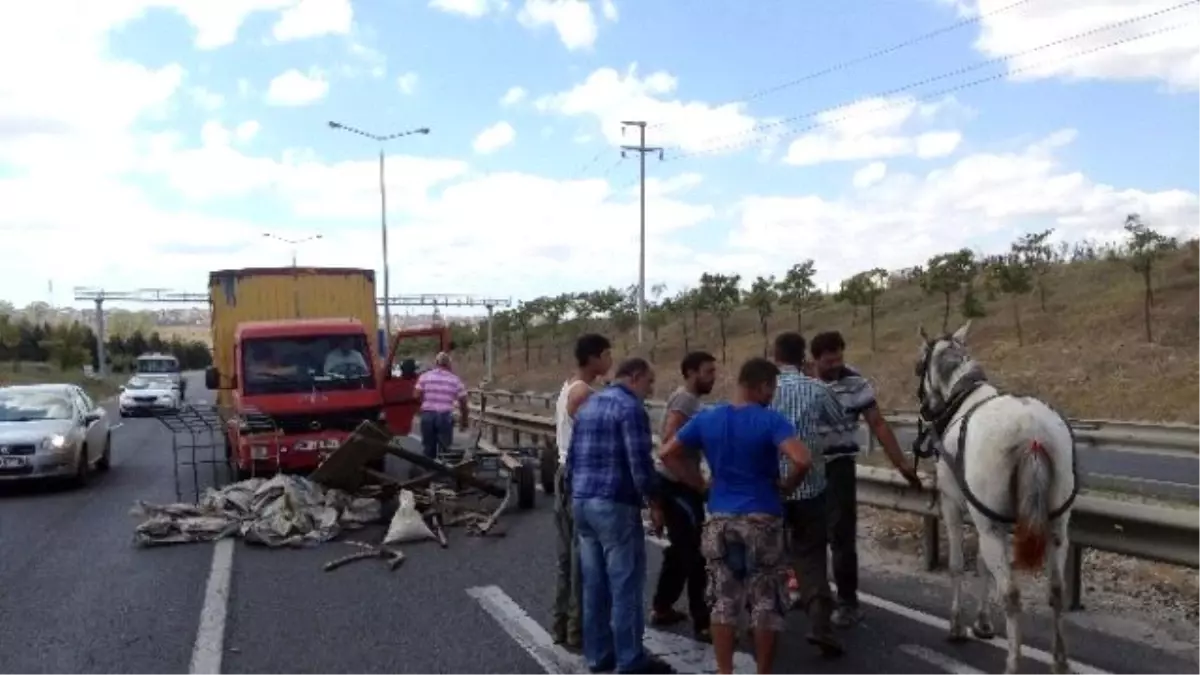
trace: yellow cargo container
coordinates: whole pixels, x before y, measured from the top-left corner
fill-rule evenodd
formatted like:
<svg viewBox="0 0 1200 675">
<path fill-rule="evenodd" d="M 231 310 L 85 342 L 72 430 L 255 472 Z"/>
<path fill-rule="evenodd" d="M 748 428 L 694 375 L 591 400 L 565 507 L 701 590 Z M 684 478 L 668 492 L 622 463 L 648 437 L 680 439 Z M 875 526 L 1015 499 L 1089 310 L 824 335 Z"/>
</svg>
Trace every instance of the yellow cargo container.
<svg viewBox="0 0 1200 675">
<path fill-rule="evenodd" d="M 236 328 L 243 322 L 297 319 L 354 318 L 362 323 L 367 332 L 368 343 L 373 351 L 378 327 L 374 271 L 355 268 L 253 268 L 210 272 L 209 286 L 214 367 L 218 369 L 223 386 L 228 386 L 229 375 L 236 372 L 234 359 Z M 231 406 L 231 393 L 227 388 L 218 391 L 218 405 Z"/>
</svg>

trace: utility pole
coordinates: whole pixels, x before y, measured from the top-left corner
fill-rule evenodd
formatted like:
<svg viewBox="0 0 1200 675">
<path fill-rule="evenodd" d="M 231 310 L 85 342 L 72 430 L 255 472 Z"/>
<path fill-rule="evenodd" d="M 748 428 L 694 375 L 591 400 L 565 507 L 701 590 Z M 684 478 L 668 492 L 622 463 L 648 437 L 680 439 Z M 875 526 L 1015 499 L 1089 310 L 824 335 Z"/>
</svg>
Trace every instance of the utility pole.
<svg viewBox="0 0 1200 675">
<path fill-rule="evenodd" d="M 383 262 L 383 297 L 390 297 L 390 269 L 388 261 L 387 209 L 385 179 L 385 159 L 384 144 L 388 141 L 415 134 L 427 135 L 431 132 L 427 126 L 389 134 L 377 134 L 365 131 L 334 121 L 328 121 L 328 125 L 331 129 L 344 131 L 366 137 L 373 140 L 379 144 L 379 179 L 381 206 L 381 243 Z M 385 319 L 385 335 L 390 338 L 391 322 L 390 304 L 384 303 Z"/>
<path fill-rule="evenodd" d="M 643 333 L 646 289 L 645 284 L 645 260 L 646 238 L 645 213 L 645 157 L 648 152 L 657 154 L 661 162 L 663 158 L 663 147 L 646 147 L 646 129 L 647 123 L 643 121 L 622 121 L 622 134 L 628 126 L 637 126 L 639 130 L 639 142 L 637 146 L 621 145 L 622 157 L 626 157 L 628 152 L 635 152 L 639 153 L 640 177 L 640 218 L 638 296 L 637 309 L 637 340 L 640 345 L 643 341 Z"/>
</svg>

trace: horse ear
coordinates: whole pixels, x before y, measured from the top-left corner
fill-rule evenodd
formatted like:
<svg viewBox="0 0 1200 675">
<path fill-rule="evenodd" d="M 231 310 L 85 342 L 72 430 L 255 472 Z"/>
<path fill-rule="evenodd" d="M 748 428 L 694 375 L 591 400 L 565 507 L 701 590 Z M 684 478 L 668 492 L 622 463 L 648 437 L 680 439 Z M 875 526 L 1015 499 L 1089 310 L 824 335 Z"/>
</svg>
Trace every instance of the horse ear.
<svg viewBox="0 0 1200 675">
<path fill-rule="evenodd" d="M 968 319 L 965 323 L 952 334 L 952 338 L 959 343 L 966 344 L 966 340 L 971 324 L 971 320 Z"/>
<path fill-rule="evenodd" d="M 930 340 L 930 339 L 922 323 L 918 325 L 918 335 L 921 340 L 922 346 L 926 345 Z"/>
</svg>

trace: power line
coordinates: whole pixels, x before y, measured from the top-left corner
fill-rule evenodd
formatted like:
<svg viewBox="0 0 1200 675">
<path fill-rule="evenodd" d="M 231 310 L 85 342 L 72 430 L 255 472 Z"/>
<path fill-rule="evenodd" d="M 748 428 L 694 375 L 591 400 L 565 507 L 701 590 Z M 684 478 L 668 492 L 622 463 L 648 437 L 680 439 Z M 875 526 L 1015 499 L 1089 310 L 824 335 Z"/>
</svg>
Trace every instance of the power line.
<svg viewBox="0 0 1200 675">
<path fill-rule="evenodd" d="M 670 155 L 668 161 L 752 147 L 768 140 L 793 135 L 865 114 L 877 112 L 909 103 L 909 100 L 893 101 L 888 104 L 812 124 L 799 129 L 791 128 L 792 123 L 850 107 L 873 99 L 886 97 L 1002 62 L 1008 61 L 1110 29 L 1169 12 L 1190 5 L 1197 4 L 1200 0 L 1190 0 L 1173 7 L 1061 39 L 1018 53 L 985 61 L 854 100 L 850 102 L 756 125 L 747 131 L 715 137 L 709 140 L 741 137 L 784 126 L 789 133 L 764 137 L 755 137 L 745 141 L 728 143 L 695 151 Z M 1174 24 L 1163 28 L 1076 52 L 1067 56 L 1038 62 L 953 86 L 917 97 L 915 101 L 925 101 L 968 88 L 1003 79 L 1012 75 L 1075 59 L 1122 45 L 1180 29 L 1191 24 Z"/>
<path fill-rule="evenodd" d="M 1033 0 L 1018 0 L 991 12 L 976 14 L 953 23 L 860 56 L 843 61 L 783 83 L 755 91 L 736 100 L 737 103 L 747 103 L 812 80 L 876 59 L 958 29 L 977 23 L 984 18 L 995 16 L 1031 2 Z M 652 129 L 667 126 L 668 122 L 662 122 L 651 125 Z"/>
</svg>

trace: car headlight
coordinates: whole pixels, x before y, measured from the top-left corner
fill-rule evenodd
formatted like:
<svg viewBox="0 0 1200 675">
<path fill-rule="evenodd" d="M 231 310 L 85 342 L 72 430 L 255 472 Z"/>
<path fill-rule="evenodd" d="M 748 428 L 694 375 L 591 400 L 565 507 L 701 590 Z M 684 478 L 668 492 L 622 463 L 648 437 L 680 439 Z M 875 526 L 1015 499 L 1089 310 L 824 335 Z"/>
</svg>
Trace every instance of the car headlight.
<svg viewBox="0 0 1200 675">
<path fill-rule="evenodd" d="M 66 445 L 66 437 L 60 434 L 56 434 L 44 438 L 42 442 L 42 448 L 46 450 L 62 450 Z"/>
</svg>

